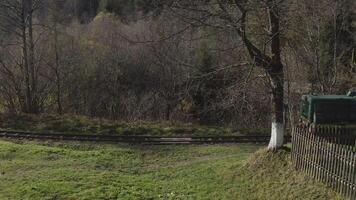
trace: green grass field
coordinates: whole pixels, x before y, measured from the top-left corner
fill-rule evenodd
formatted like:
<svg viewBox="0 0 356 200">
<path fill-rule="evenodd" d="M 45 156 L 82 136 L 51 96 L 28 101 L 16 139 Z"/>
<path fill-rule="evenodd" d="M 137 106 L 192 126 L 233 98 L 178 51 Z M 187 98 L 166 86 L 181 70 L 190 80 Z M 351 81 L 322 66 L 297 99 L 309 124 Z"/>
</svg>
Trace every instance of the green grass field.
<svg viewBox="0 0 356 200">
<path fill-rule="evenodd" d="M 92 200 L 97 199 L 136 199 L 140 200 L 151 199 L 270 199 L 340 199 L 336 194 L 322 185 L 315 183 L 304 176 L 294 171 L 290 164 L 288 150 L 281 150 L 275 153 L 264 151 L 262 146 L 245 144 L 239 145 L 161 146 L 132 146 L 108 144 L 82 143 L 34 142 L 8 141 L 0 140 L 0 199 L 16 200 L 21 199 L 71 199 L 75 200 L 82 199 Z"/>
</svg>

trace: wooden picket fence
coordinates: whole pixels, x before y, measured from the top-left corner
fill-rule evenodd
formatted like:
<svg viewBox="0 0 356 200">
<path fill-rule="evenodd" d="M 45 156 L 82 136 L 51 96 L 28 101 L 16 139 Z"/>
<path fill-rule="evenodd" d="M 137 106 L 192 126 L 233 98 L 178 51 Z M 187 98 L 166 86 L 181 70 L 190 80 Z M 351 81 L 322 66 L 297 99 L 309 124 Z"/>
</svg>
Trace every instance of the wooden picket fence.
<svg viewBox="0 0 356 200">
<path fill-rule="evenodd" d="M 310 176 L 325 183 L 329 186 L 333 188 L 338 192 L 344 195 L 347 199 L 356 200 L 356 127 L 334 126 L 311 125 L 305 124 L 300 124 L 293 128 L 292 139 L 292 162 L 296 169 L 306 172 Z"/>
</svg>

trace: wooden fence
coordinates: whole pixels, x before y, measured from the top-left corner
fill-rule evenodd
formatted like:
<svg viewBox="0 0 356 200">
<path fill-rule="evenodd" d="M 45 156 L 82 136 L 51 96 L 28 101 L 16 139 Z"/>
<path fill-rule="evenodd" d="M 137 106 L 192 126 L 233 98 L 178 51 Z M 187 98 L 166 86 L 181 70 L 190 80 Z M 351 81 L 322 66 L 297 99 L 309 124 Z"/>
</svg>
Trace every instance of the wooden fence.
<svg viewBox="0 0 356 200">
<path fill-rule="evenodd" d="M 317 180 L 325 183 L 349 199 L 356 200 L 356 127 L 332 126 L 325 126 L 300 124 L 293 129 L 292 138 L 292 162 L 296 169 L 306 172 L 309 175 Z"/>
</svg>

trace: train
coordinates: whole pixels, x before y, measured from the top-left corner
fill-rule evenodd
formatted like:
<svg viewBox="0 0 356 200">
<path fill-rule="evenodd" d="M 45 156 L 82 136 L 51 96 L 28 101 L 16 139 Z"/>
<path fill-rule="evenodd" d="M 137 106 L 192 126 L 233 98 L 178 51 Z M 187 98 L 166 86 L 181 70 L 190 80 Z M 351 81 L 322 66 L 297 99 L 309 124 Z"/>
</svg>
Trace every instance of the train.
<svg viewBox="0 0 356 200">
<path fill-rule="evenodd" d="M 316 124 L 356 124 L 356 89 L 352 89 L 345 95 L 302 95 L 301 116 L 303 121 L 305 121 Z"/>
</svg>

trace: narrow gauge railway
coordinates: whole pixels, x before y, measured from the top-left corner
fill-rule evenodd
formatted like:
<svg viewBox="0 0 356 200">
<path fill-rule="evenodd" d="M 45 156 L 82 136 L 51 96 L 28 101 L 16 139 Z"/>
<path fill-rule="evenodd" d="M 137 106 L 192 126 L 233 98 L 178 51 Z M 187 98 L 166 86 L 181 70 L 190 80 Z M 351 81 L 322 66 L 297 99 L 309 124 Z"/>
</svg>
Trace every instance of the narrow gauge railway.
<svg viewBox="0 0 356 200">
<path fill-rule="evenodd" d="M 48 133 L 42 133 L 30 132 L 18 131 L 0 130 L 0 138 L 22 139 L 37 140 L 44 140 L 67 141 L 84 141 L 101 142 L 124 143 L 133 144 L 156 145 L 185 144 L 211 144 L 234 143 L 269 143 L 270 135 L 252 135 L 230 136 L 167 136 L 130 136 L 108 135 L 81 134 L 70 134 Z M 286 137 L 286 141 L 289 142 L 291 137 Z"/>
</svg>

